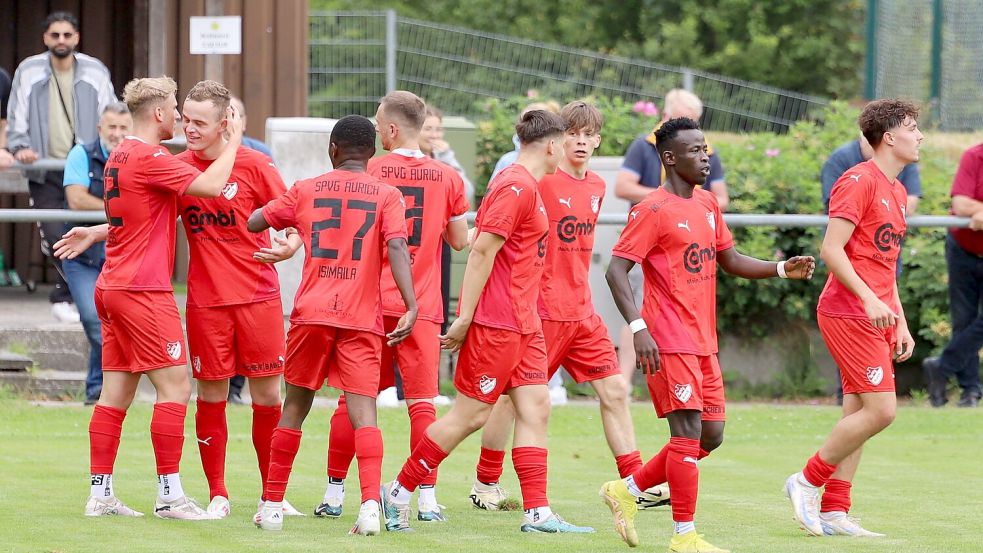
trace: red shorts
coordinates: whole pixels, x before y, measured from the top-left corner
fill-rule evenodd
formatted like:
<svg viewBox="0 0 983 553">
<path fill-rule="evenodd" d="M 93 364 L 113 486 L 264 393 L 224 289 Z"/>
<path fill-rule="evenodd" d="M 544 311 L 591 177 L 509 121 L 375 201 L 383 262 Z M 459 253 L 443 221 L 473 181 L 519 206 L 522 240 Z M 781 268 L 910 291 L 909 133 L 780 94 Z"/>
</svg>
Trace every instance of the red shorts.
<svg viewBox="0 0 983 553">
<path fill-rule="evenodd" d="M 599 380 L 614 375 L 621 375 L 614 346 L 608 334 L 606 326 L 600 316 L 595 313 L 592 317 L 579 321 L 553 321 L 543 320 L 543 333 L 547 346 L 548 378 L 551 378 L 558 369 L 562 365 L 577 383 Z"/>
<path fill-rule="evenodd" d="M 319 390 L 327 379 L 329 386 L 351 393 L 372 397 L 377 396 L 383 337 L 367 331 L 347 329 L 324 325 L 306 324 L 292 324 L 287 333 L 287 348 L 283 379 L 289 384 L 312 390 Z"/>
<path fill-rule="evenodd" d="M 840 371 L 844 394 L 855 394 L 872 392 L 895 392 L 895 374 L 893 360 L 893 352 L 896 345 L 896 334 L 894 326 L 884 329 L 875 328 L 868 320 L 832 317 L 818 312 L 817 317 L 819 329 L 830 352 Z"/>
<path fill-rule="evenodd" d="M 385 389 L 395 385 L 394 370 L 394 361 L 398 367 L 403 383 L 404 397 L 408 399 L 430 399 L 438 396 L 438 372 L 440 357 L 440 345 L 439 341 L 440 323 L 424 320 L 417 320 L 410 335 L 393 348 L 383 344 L 380 382 L 379 389 Z M 385 316 L 384 321 L 384 329 L 387 334 L 394 330 L 399 319 L 395 317 Z"/>
<path fill-rule="evenodd" d="M 494 404 L 505 390 L 526 385 L 547 385 L 547 360 L 545 343 L 542 332 L 523 334 L 514 331 L 485 326 L 476 323 L 471 325 L 458 356 L 454 382 L 459 393 L 485 403 Z"/>
<path fill-rule="evenodd" d="M 264 377 L 280 375 L 283 371 L 285 348 L 284 344 L 285 338 L 281 302 L 279 298 L 253 303 L 212 307 L 188 307 L 186 313 L 188 341 L 193 377 L 203 380 L 222 380 L 231 378 L 237 374 L 249 377 Z"/>
<path fill-rule="evenodd" d="M 705 356 L 686 354 L 667 353 L 660 355 L 660 370 L 654 375 L 647 376 L 647 383 L 653 403 L 659 417 L 665 417 L 667 413 L 678 410 L 695 410 L 702 411 L 702 421 L 725 421 L 725 399 L 723 378 L 716 354 Z"/>
<path fill-rule="evenodd" d="M 103 344 L 102 353 L 103 370 L 137 373 L 166 367 L 187 365 L 184 334 L 172 291 L 142 291 L 104 290 L 97 287 L 94 296 L 96 308 L 102 327 Z"/>
</svg>

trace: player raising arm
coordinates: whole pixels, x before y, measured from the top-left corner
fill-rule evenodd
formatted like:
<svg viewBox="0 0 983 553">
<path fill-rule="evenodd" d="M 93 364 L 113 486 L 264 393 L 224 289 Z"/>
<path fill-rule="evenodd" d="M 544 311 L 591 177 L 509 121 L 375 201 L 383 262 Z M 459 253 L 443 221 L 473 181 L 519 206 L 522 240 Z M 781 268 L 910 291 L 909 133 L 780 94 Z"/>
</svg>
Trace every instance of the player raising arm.
<svg viewBox="0 0 983 553">
<path fill-rule="evenodd" d="M 311 407 L 316 391 L 327 381 L 329 385 L 345 392 L 362 490 L 362 506 L 352 533 L 375 536 L 379 531 L 380 484 L 384 442 L 377 426 L 375 398 L 378 392 L 380 362 L 385 337 L 391 347 L 411 333 L 418 311 L 407 247 L 403 197 L 398 190 L 365 173 L 367 163 L 375 151 L 375 128 L 368 119 L 350 114 L 337 122 L 330 135 L 329 154 L 334 170 L 317 177 L 297 182 L 287 193 L 252 213 L 247 226 L 253 232 L 294 227 L 300 232 L 307 253 L 288 333 L 284 377 L 287 391 L 281 418 L 272 436 L 269 471 L 262 499 L 264 503 L 255 520 L 263 530 L 281 530 L 283 521 L 283 499 L 292 465 L 300 444 L 301 427 Z M 384 249 L 389 259 L 392 275 L 403 299 L 405 312 L 390 333 L 384 334 L 380 286 Z"/>
<path fill-rule="evenodd" d="M 795 257 L 777 264 L 748 257 L 736 251 L 732 237 L 713 194 L 700 188 L 711 170 L 704 135 L 695 121 L 685 118 L 669 119 L 656 132 L 656 145 L 667 175 L 664 183 L 630 211 L 627 225 L 615 247 L 606 277 L 617 306 L 633 332 L 637 366 L 645 374 L 656 412 L 668 421 L 671 437 L 669 443 L 652 459 L 625 479 L 604 483 L 600 494 L 614 515 L 616 531 L 632 548 L 639 543 L 635 528 L 636 500 L 647 489 L 667 481 L 672 492 L 672 511 L 675 527 L 668 551 L 682 553 L 726 553 L 703 540 L 695 531 L 694 516 L 696 508 L 699 472 L 697 462 L 722 444 L 725 415 L 723 380 L 717 356 L 716 313 L 716 264 L 727 272 L 745 278 L 810 278 L 815 266 L 813 257 Z M 645 295 L 641 314 L 636 308 L 626 274 L 637 263 L 642 263 Z"/>
</svg>

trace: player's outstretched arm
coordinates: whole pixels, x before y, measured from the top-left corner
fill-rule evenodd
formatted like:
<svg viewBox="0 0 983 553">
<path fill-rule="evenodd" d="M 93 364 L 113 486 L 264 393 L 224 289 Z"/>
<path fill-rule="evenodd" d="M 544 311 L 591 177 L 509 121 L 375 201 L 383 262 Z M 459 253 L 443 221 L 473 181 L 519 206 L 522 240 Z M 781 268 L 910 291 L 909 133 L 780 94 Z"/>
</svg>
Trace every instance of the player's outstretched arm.
<svg viewBox="0 0 983 553">
<path fill-rule="evenodd" d="M 736 248 L 732 247 L 717 253 L 717 261 L 726 272 L 743 278 L 756 279 L 770 278 L 783 276 L 783 270 L 785 278 L 796 279 L 811 279 L 815 266 L 815 259 L 811 256 L 799 256 L 793 257 L 783 262 L 774 262 L 761 260 L 739 253 Z"/>
<path fill-rule="evenodd" d="M 605 277 L 619 311 L 629 325 L 637 325 L 641 328 L 632 328 L 634 345 L 636 356 L 636 367 L 646 374 L 653 374 L 660 369 L 659 354 L 657 345 L 648 329 L 644 326 L 644 322 L 635 304 L 628 277 L 628 273 L 636 263 L 631 260 L 613 254 Z M 642 321 L 641 325 L 633 321 Z"/>
<path fill-rule="evenodd" d="M 64 234 L 61 240 L 57 241 L 53 246 L 54 251 L 53 255 L 60 259 L 73 259 L 85 251 L 96 242 L 105 241 L 108 235 L 108 223 L 91 227 L 74 227 Z"/>
<path fill-rule="evenodd" d="M 227 111 L 228 131 L 229 138 L 226 147 L 219 156 L 208 168 L 192 181 L 185 193 L 189 195 L 201 197 L 218 197 L 228 182 L 243 134 L 243 126 L 241 116 L 235 108 L 230 106 Z"/>
<path fill-rule="evenodd" d="M 263 209 L 261 208 L 255 210 L 249 217 L 247 223 L 247 230 L 254 233 L 260 232 L 270 228 L 271 227 L 263 215 Z"/>
<path fill-rule="evenodd" d="M 824 237 L 820 257 L 826 263 L 834 277 L 862 301 L 865 310 L 873 326 L 880 328 L 887 328 L 896 324 L 900 316 L 884 303 L 877 296 L 859 276 L 856 272 L 845 251 L 845 245 L 851 236 L 856 226 L 852 221 L 838 217 L 831 217 Z"/>
<path fill-rule="evenodd" d="M 413 285 L 411 264 L 406 239 L 402 238 L 395 238 L 387 241 L 388 257 L 393 277 L 402 297 L 407 311 L 399 320 L 394 330 L 387 335 L 389 346 L 393 346 L 409 336 L 416 321 L 418 313 L 418 307 Z"/>
<path fill-rule="evenodd" d="M 269 248 L 262 248 L 253 254 L 253 258 L 258 261 L 264 263 L 275 263 L 292 258 L 303 244 L 303 240 L 295 228 L 289 226 L 285 231 L 286 239 L 276 235 L 271 238 L 275 244 Z"/>
<path fill-rule="evenodd" d="M 468 257 L 461 294 L 459 300 L 459 315 L 447 330 L 446 334 L 440 336 L 441 347 L 446 350 L 453 351 L 458 351 L 463 343 L 474 316 L 478 301 L 490 275 L 496 255 L 505 243 L 505 238 L 496 234 L 481 231 L 475 239 Z"/>
<path fill-rule="evenodd" d="M 469 245 L 469 231 L 466 219 L 463 218 L 449 222 L 445 230 L 444 237 L 445 241 L 456 251 L 460 251 Z"/>
</svg>

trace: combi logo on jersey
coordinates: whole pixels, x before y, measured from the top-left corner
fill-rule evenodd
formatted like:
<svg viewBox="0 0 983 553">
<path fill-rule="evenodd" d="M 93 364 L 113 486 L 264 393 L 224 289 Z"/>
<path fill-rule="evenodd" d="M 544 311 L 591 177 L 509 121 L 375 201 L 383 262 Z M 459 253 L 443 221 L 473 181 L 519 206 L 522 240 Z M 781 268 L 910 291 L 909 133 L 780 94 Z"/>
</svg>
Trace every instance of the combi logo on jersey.
<svg viewBox="0 0 983 553">
<path fill-rule="evenodd" d="M 593 235 L 595 228 L 596 220 L 589 220 L 582 222 L 574 215 L 567 215 L 558 221 L 556 231 L 558 238 L 562 241 L 568 243 L 574 242 L 578 236 L 589 236 Z"/>
<path fill-rule="evenodd" d="M 882 252 L 887 252 L 893 248 L 899 248 L 905 237 L 905 232 L 899 232 L 895 231 L 893 224 L 889 222 L 877 228 L 874 235 L 874 244 L 877 249 Z"/>
<path fill-rule="evenodd" d="M 191 205 L 186 208 L 183 215 L 190 228 L 190 232 L 194 234 L 202 232 L 205 226 L 232 227 L 237 225 L 234 210 L 230 209 L 228 212 L 220 211 L 213 213 L 204 211 L 198 206 Z M 237 189 L 232 192 L 233 197 Z"/>
<path fill-rule="evenodd" d="M 180 341 L 176 341 L 174 342 L 168 342 L 165 347 L 165 350 L 168 356 L 175 360 L 179 359 L 181 355 L 182 351 L 182 346 Z"/>
<path fill-rule="evenodd" d="M 490 378 L 486 375 L 482 375 L 479 380 L 479 389 L 481 393 L 486 395 L 491 393 L 495 389 L 497 382 L 497 378 Z"/>
<path fill-rule="evenodd" d="M 232 200 L 236 195 L 238 190 L 238 186 L 237 182 L 233 181 L 226 184 L 222 191 L 222 196 L 227 200 Z"/>
<path fill-rule="evenodd" d="M 715 263 L 716 251 L 713 246 L 705 248 L 694 242 L 689 245 L 685 250 L 683 256 L 684 268 L 689 272 L 694 274 L 699 273 L 703 270 L 706 263 Z"/>
<path fill-rule="evenodd" d="M 868 366 L 866 370 L 867 379 L 871 384 L 875 386 L 879 385 L 882 381 L 884 376 L 884 372 L 882 366 L 872 367 Z"/>
<path fill-rule="evenodd" d="M 680 402 L 686 403 L 692 396 L 692 386 L 689 384 L 684 385 L 676 384 L 674 388 L 674 394 Z"/>
</svg>

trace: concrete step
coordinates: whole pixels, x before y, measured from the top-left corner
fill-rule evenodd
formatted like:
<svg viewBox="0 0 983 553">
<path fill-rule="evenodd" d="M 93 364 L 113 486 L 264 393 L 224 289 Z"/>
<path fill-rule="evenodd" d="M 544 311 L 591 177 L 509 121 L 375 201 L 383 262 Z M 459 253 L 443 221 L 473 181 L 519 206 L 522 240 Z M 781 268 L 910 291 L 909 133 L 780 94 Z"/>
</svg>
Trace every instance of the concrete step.
<svg viewBox="0 0 983 553">
<path fill-rule="evenodd" d="M 10 389 L 19 395 L 35 399 L 60 400 L 70 400 L 84 398 L 85 374 L 73 371 L 58 371 L 52 370 L 28 371 L 0 371 L 0 384 Z"/>
<path fill-rule="evenodd" d="M 0 371 L 25 371 L 30 369 L 33 365 L 33 361 L 29 358 L 25 356 L 4 350 L 0 349 Z"/>
<path fill-rule="evenodd" d="M 52 323 L 44 325 L 26 328 L 10 327 L 0 328 L 0 349 L 7 350 L 26 357 L 33 361 L 34 366 L 45 369 L 85 373 L 88 365 L 89 345 L 81 325 L 77 323 Z"/>
</svg>

